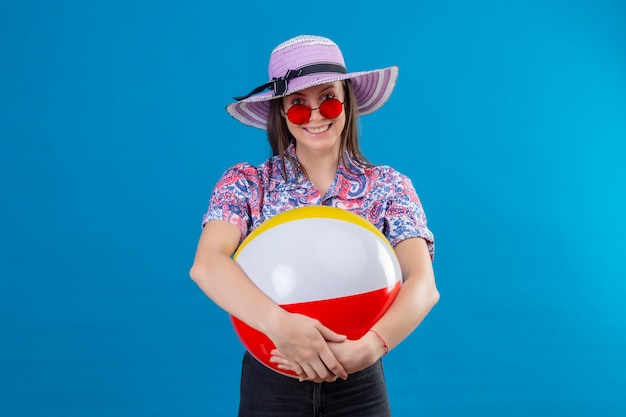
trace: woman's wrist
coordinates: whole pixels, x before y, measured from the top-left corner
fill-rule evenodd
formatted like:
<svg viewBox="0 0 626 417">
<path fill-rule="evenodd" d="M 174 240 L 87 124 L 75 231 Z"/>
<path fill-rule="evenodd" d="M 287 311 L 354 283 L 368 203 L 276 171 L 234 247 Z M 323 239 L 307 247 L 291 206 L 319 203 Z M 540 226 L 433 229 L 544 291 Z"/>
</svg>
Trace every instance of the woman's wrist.
<svg viewBox="0 0 626 417">
<path fill-rule="evenodd" d="M 285 310 L 277 305 L 270 305 L 263 316 L 265 318 L 259 321 L 260 326 L 260 330 L 268 336 L 273 335 L 276 329 L 280 329 L 284 327 L 285 320 L 291 314 Z"/>
<path fill-rule="evenodd" d="M 371 329 L 366 333 L 370 335 L 370 337 L 374 346 L 379 357 L 386 355 L 389 351 L 388 345 L 384 339 L 380 335 L 375 329 Z"/>
</svg>

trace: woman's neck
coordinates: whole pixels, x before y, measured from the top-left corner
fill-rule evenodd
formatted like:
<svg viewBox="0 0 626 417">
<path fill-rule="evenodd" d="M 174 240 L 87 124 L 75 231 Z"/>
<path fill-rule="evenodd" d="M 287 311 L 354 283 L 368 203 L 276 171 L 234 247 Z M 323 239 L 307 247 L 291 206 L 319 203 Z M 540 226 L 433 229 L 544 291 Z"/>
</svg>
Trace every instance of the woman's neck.
<svg viewBox="0 0 626 417">
<path fill-rule="evenodd" d="M 339 154 L 327 152 L 321 153 L 299 152 L 296 148 L 296 153 L 300 165 L 304 167 L 308 178 L 315 186 L 323 197 L 326 193 L 328 189 L 335 179 L 339 158 Z"/>
</svg>

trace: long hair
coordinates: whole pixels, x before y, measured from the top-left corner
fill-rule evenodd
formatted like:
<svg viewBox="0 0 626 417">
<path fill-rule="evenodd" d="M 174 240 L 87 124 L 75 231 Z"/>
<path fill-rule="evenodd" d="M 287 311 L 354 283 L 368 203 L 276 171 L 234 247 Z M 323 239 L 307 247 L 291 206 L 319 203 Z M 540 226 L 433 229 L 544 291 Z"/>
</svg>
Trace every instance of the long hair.
<svg viewBox="0 0 626 417">
<path fill-rule="evenodd" d="M 366 166 L 371 166 L 371 164 L 361 152 L 358 139 L 357 118 L 356 101 L 353 89 L 350 80 L 343 80 L 344 96 L 344 109 L 346 116 L 345 124 L 341 134 L 340 143 L 339 156 L 345 167 L 350 167 L 346 160 L 346 156 L 353 162 Z M 295 139 L 288 129 L 286 119 L 281 115 L 282 103 L 282 99 L 275 99 L 270 101 L 270 109 L 267 124 L 267 129 L 268 141 L 271 147 L 273 156 L 280 156 L 283 174 L 284 178 L 286 176 L 285 159 L 289 160 L 293 167 L 296 163 L 291 155 L 286 151 L 290 144 L 295 143 Z M 302 171 L 306 176 L 306 168 L 301 166 Z"/>
</svg>

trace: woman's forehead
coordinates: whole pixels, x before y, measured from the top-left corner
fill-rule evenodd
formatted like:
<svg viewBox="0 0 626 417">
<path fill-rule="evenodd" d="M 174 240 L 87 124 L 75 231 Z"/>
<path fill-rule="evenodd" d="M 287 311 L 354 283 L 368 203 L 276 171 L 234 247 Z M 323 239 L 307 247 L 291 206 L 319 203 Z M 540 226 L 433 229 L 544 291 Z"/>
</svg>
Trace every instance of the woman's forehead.
<svg viewBox="0 0 626 417">
<path fill-rule="evenodd" d="M 337 81 L 333 82 L 310 87 L 291 94 L 289 96 L 304 95 L 313 95 L 323 93 L 329 91 L 334 91 L 341 88 L 341 81 Z"/>
</svg>

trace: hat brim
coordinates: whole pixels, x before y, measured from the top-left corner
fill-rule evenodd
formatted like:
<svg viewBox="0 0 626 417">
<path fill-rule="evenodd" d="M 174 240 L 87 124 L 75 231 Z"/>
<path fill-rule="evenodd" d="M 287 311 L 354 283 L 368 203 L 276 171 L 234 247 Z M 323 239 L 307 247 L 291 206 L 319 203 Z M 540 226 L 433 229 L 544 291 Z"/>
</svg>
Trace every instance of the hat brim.
<svg viewBox="0 0 626 417">
<path fill-rule="evenodd" d="M 270 100 L 280 98 L 305 89 L 314 86 L 347 79 L 351 79 L 356 100 L 358 116 L 372 113 L 382 107 L 389 98 L 395 86 L 398 74 L 398 66 L 391 66 L 383 69 L 343 74 L 335 73 L 317 73 L 300 77 L 290 80 L 288 88 L 284 94 L 275 96 L 273 91 L 265 92 L 231 104 L 226 107 L 228 113 L 243 124 L 266 130 L 266 125 L 269 113 Z"/>
</svg>

